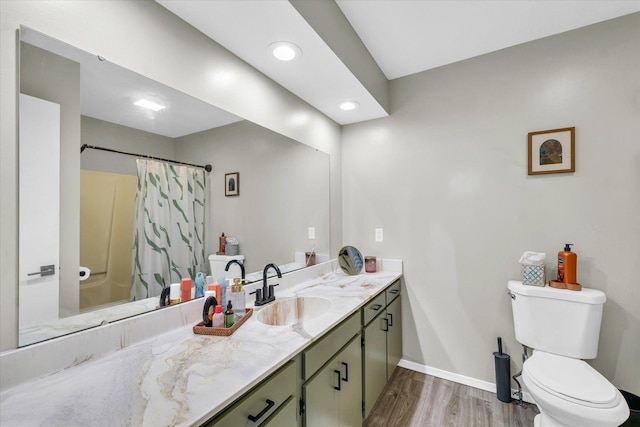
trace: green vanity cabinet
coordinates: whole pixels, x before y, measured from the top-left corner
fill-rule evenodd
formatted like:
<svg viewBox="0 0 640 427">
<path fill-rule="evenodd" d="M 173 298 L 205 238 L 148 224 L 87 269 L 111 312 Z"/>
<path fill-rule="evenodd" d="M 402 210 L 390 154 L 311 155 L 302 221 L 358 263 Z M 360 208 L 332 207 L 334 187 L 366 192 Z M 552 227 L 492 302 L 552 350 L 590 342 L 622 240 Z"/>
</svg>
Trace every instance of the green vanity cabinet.
<svg viewBox="0 0 640 427">
<path fill-rule="evenodd" d="M 368 415 L 402 356 L 402 321 L 401 312 L 400 279 L 372 298 L 368 303 L 341 322 L 291 360 L 206 424 L 210 426 L 235 427 L 239 426 L 302 427 L 359 427 Z"/>
<path fill-rule="evenodd" d="M 362 351 L 363 365 L 363 417 L 366 419 L 402 356 L 402 322 L 401 311 L 400 282 L 399 280 L 390 285 L 387 289 L 365 305 L 362 311 L 363 337 L 363 347 Z"/>
<path fill-rule="evenodd" d="M 265 426 L 269 425 L 281 427 L 296 427 L 298 424 L 296 406 L 297 397 L 296 388 L 296 378 L 298 370 L 297 364 L 298 358 L 294 358 L 273 374 L 254 388 L 237 402 L 206 424 L 207 426 L 226 427 L 253 426 Z"/>
<path fill-rule="evenodd" d="M 304 425 L 308 427 L 315 426 L 360 426 L 362 422 L 361 401 L 362 403 L 362 368 L 360 310 L 342 322 L 317 342 L 302 352 L 302 362 L 303 366 L 301 371 L 302 391 L 302 397 L 300 405 Z"/>
<path fill-rule="evenodd" d="M 387 336 L 387 380 L 389 380 L 392 374 L 402 357 L 402 326 L 401 303 L 401 298 L 397 298 L 387 306 L 388 329 Z"/>
<path fill-rule="evenodd" d="M 361 426 L 362 422 L 361 404 L 362 400 L 362 365 L 360 336 L 358 334 L 322 368 L 316 374 L 303 384 L 302 393 L 305 404 L 305 427 L 325 427 L 329 426 L 336 427 L 340 426 L 349 427 Z"/>
<path fill-rule="evenodd" d="M 363 346 L 362 350 L 363 364 L 363 384 L 364 418 L 367 417 L 377 398 L 387 382 L 387 340 L 385 307 L 381 306 L 377 314 L 363 329 Z M 364 309 L 365 314 L 369 310 L 373 310 L 369 303 Z M 373 308 L 379 305 L 374 300 Z"/>
</svg>

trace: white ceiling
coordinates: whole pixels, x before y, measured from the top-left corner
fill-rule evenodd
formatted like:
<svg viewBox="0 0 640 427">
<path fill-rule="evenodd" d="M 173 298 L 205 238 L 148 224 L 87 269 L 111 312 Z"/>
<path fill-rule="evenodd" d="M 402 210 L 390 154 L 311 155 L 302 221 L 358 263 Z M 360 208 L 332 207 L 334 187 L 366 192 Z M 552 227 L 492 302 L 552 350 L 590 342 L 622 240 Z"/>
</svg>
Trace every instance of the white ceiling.
<svg viewBox="0 0 640 427">
<path fill-rule="evenodd" d="M 640 0 L 519 0 L 471 1 L 453 0 L 336 0 L 337 4 L 388 79 L 393 79 L 609 19 L 640 11 Z M 155 0 L 160 4 L 340 124 L 352 123 L 388 115 L 382 107 L 287 0 Z M 267 54 L 268 45 L 277 41 L 291 41 L 304 51 L 301 59 L 287 63 L 278 62 Z M 338 110 L 337 103 L 347 99 L 359 101 L 360 108 L 349 113 Z"/>
<path fill-rule="evenodd" d="M 476 0 L 439 1 L 435 0 L 372 0 L 368 1 L 336 0 L 339 6 L 388 79 L 394 79 L 505 48 L 635 12 L 640 11 L 640 0 L 575 1 L 571 0 L 496 0 L 492 1 Z"/>
<path fill-rule="evenodd" d="M 80 67 L 81 114 L 86 116 L 164 136 L 174 138 L 233 123 L 243 119 L 211 105 L 105 60 L 100 60 L 98 56 L 79 49 L 23 26 L 20 33 L 21 40 L 79 63 Z M 165 109 L 155 112 L 132 104 L 142 98 L 164 105 Z"/>
<path fill-rule="evenodd" d="M 587 0 L 486 1 L 440 0 L 336 0 L 337 4 L 388 80 L 393 79 L 597 22 L 640 11 L 640 0 L 609 1 Z M 288 0 L 155 0 L 254 67 L 338 123 L 348 124 L 385 116 L 387 112 L 293 6 Z M 84 52 L 23 26 L 20 34 L 23 40 L 81 63 L 82 114 L 103 120 L 173 138 L 239 121 L 238 117 L 106 61 L 99 61 L 95 54 Z M 277 41 L 291 41 L 304 51 L 301 59 L 288 63 L 277 61 L 268 53 L 268 45 Z M 169 108 L 153 113 L 131 104 L 140 96 L 158 101 Z M 360 108 L 349 112 L 339 110 L 338 103 L 344 100 L 354 100 L 360 103 Z M 325 2 L 334 0 L 307 0 Z"/>
</svg>

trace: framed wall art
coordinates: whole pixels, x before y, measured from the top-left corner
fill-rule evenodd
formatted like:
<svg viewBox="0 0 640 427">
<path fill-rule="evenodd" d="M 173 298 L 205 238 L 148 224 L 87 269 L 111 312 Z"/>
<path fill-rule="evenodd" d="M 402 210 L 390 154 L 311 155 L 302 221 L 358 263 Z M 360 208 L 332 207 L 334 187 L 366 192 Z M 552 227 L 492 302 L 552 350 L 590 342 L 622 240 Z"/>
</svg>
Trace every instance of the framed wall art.
<svg viewBox="0 0 640 427">
<path fill-rule="evenodd" d="M 528 175 L 559 173 L 566 173 L 575 172 L 575 127 L 564 128 L 534 132 L 528 133 Z"/>
<path fill-rule="evenodd" d="M 239 196 L 239 172 L 234 172 L 232 173 L 225 173 L 225 196 Z"/>
</svg>

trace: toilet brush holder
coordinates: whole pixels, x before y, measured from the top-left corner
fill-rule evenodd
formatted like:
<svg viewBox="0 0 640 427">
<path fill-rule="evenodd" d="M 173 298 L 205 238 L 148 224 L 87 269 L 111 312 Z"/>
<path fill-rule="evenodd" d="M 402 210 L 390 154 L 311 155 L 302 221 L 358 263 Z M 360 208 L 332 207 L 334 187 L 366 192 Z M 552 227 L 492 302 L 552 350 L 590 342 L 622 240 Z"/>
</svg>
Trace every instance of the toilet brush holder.
<svg viewBox="0 0 640 427">
<path fill-rule="evenodd" d="M 498 352 L 493 353 L 495 362 L 496 382 L 496 392 L 498 400 L 508 403 L 511 401 L 510 377 L 510 356 L 502 352 L 502 341 L 501 337 L 498 337 Z"/>
</svg>

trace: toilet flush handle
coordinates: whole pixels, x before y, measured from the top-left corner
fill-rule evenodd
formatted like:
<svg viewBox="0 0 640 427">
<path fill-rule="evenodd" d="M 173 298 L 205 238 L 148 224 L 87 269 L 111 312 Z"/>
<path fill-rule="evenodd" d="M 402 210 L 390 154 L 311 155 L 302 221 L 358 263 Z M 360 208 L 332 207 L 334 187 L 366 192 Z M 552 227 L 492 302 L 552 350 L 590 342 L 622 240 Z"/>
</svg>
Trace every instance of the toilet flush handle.
<svg viewBox="0 0 640 427">
<path fill-rule="evenodd" d="M 515 294 L 508 290 L 507 289 L 507 294 L 510 295 L 511 299 L 515 300 L 516 299 L 516 295 Z"/>
</svg>

